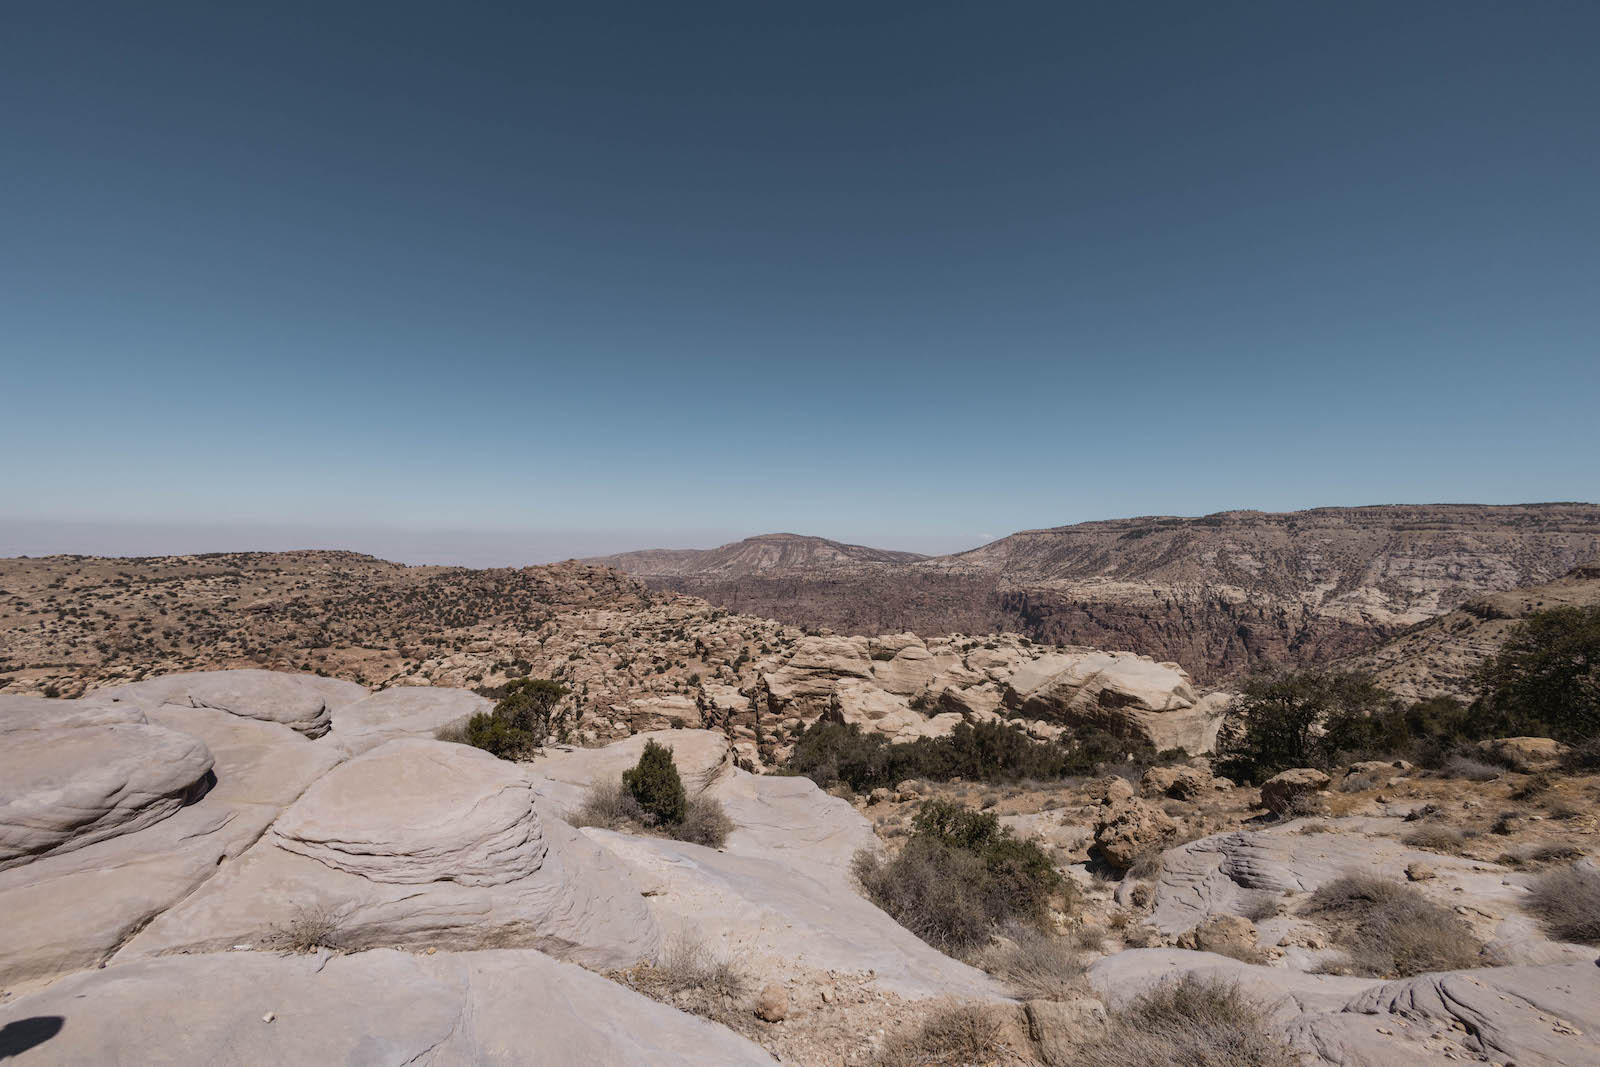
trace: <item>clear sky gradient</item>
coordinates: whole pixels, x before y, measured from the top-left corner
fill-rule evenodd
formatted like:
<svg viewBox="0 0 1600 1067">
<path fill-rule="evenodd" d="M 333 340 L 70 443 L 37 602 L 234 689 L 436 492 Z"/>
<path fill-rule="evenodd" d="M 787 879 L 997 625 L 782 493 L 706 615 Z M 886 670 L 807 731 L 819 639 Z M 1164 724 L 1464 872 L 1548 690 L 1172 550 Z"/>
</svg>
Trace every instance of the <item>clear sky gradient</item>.
<svg viewBox="0 0 1600 1067">
<path fill-rule="evenodd" d="M 708 544 L 770 529 L 927 550 L 965 547 L 1018 529 L 1124 515 L 1394 502 L 1600 500 L 1600 3 L 1564 2 L 862 4 L 23 3 L 6 5 L 0 55 L 0 551 L 147 551 L 333 543 L 372 550 L 405 540 L 412 559 L 519 562 L 634 546 Z"/>
</svg>

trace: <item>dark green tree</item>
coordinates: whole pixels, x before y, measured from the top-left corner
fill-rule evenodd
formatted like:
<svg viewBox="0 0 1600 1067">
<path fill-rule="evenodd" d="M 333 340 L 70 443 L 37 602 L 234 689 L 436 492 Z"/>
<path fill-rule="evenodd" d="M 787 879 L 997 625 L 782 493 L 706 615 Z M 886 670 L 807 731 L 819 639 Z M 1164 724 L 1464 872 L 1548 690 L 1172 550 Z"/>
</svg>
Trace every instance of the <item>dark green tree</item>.
<svg viewBox="0 0 1600 1067">
<path fill-rule="evenodd" d="M 1512 629 L 1502 650 L 1483 665 L 1478 679 L 1485 692 L 1471 709 L 1475 728 L 1482 734 L 1547 736 L 1576 745 L 1600 736 L 1600 606 L 1592 607 L 1562 607 L 1532 614 Z"/>
<path fill-rule="evenodd" d="M 1350 672 L 1280 670 L 1256 675 L 1245 682 L 1233 705 L 1217 746 L 1223 775 L 1257 783 L 1283 770 L 1296 767 L 1328 767 L 1343 752 L 1361 751 L 1372 738 L 1375 728 L 1394 707 L 1394 698 L 1365 674 Z"/>
<path fill-rule="evenodd" d="M 562 684 L 546 679 L 520 679 L 507 683 L 505 696 L 489 711 L 473 715 L 465 726 L 464 741 L 504 759 L 515 759 L 526 756 L 545 743 L 549 736 L 555 707 L 569 691 Z"/>
<path fill-rule="evenodd" d="M 622 774 L 623 784 L 643 811 L 660 823 L 670 825 L 683 822 L 687 811 L 687 797 L 671 749 L 649 740 L 637 764 Z"/>
</svg>

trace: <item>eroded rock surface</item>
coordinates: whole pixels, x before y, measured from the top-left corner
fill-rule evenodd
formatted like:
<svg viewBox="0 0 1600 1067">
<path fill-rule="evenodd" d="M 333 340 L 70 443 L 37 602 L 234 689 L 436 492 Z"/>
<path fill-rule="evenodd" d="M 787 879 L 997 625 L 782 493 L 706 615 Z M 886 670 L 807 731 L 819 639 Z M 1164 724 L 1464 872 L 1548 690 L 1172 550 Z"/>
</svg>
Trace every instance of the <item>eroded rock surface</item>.
<svg viewBox="0 0 1600 1067">
<path fill-rule="evenodd" d="M 394 740 L 342 765 L 318 780 L 257 845 L 181 904 L 161 916 L 129 944 L 123 955 L 132 959 L 176 950 L 213 951 L 243 942 L 267 941 L 311 913 L 330 925 L 330 938 L 349 948 L 420 943 L 449 947 L 531 946 L 596 966 L 625 967 L 651 955 L 660 947 L 659 932 L 619 864 L 565 825 L 534 812 L 532 784 L 521 768 L 469 747 L 424 740 Z"/>
<path fill-rule="evenodd" d="M 266 670 L 244 669 L 169 675 L 93 691 L 94 700 L 128 702 L 146 711 L 166 705 L 216 709 L 237 715 L 286 725 L 309 738 L 319 738 L 331 728 L 333 709 L 365 698 L 368 690 L 354 683 L 313 675 L 289 674 Z"/>
<path fill-rule="evenodd" d="M 238 952 L 137 961 L 72 976 L 44 990 L 0 1006 L 0 1026 L 28 1020 L 60 1020 L 58 1032 L 16 1056 L 16 1064 L 185 1063 L 272 1067 L 285 1064 L 582 1064 L 597 1067 L 744 1067 L 775 1062 L 763 1050 L 723 1028 L 656 1003 L 594 974 L 526 949 L 417 955 L 382 949 L 337 957 Z"/>
</svg>

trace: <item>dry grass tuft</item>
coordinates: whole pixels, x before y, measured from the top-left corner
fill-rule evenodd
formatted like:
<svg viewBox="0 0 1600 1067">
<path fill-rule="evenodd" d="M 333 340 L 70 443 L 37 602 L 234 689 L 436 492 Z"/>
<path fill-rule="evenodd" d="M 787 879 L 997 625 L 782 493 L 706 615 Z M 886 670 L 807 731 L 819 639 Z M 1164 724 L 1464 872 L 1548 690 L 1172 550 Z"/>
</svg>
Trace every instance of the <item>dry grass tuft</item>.
<svg viewBox="0 0 1600 1067">
<path fill-rule="evenodd" d="M 262 940 L 267 947 L 280 951 L 294 953 L 313 953 L 323 949 L 338 951 L 351 947 L 341 928 L 340 917 L 337 910 L 327 905 L 296 906 L 293 916 L 285 923 L 270 925 Z"/>
<path fill-rule="evenodd" d="M 1348 955 L 1348 973 L 1377 977 L 1406 977 L 1426 972 L 1473 968 L 1483 965 L 1482 946 L 1469 926 L 1448 909 L 1430 900 L 1415 888 L 1368 875 L 1348 875 L 1323 885 L 1311 897 L 1305 912 L 1330 919 L 1334 940 Z"/>
<path fill-rule="evenodd" d="M 1539 918 L 1549 935 L 1556 940 L 1600 946 L 1600 871 L 1592 867 L 1574 866 L 1544 873 L 1534 883 L 1526 908 Z"/>
<path fill-rule="evenodd" d="M 994 1006 L 965 1002 L 950 1001 L 937 1007 L 929 1018 L 911 1030 L 891 1036 L 873 1061 L 875 1067 L 955 1067 L 992 1062 L 998 1047 L 1003 1024 Z"/>
<path fill-rule="evenodd" d="M 1016 927 L 1008 931 L 1005 940 L 978 953 L 972 962 L 981 969 L 999 979 L 1023 999 L 1061 999 L 1081 988 L 1086 966 L 1073 944 L 1066 939 L 1028 927 Z"/>
<path fill-rule="evenodd" d="M 1458 755 L 1448 758 L 1441 771 L 1445 776 L 1477 782 L 1487 782 L 1501 777 L 1503 769 L 1476 759 Z"/>
<path fill-rule="evenodd" d="M 1243 996 L 1235 985 L 1189 975 L 1164 983 L 1111 1015 L 1105 1031 L 1080 1044 L 1070 1062 L 1076 1067 L 1294 1067 L 1304 1062 L 1298 1054 L 1269 1032 L 1266 1009 Z"/>
<path fill-rule="evenodd" d="M 1436 824 L 1426 824 L 1402 836 L 1402 843 L 1410 847 L 1424 849 L 1453 854 L 1458 854 L 1465 845 L 1466 837 L 1461 831 L 1453 827 Z"/>
</svg>

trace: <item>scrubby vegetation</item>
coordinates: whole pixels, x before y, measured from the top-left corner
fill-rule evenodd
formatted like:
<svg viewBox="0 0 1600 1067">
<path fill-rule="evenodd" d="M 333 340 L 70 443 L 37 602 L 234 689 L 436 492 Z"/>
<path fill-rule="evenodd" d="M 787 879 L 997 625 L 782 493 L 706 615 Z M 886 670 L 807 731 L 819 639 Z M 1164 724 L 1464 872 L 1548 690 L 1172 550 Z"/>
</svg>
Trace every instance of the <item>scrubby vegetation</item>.
<svg viewBox="0 0 1600 1067">
<path fill-rule="evenodd" d="M 1336 941 L 1348 958 L 1347 973 L 1377 977 L 1405 977 L 1426 972 L 1473 968 L 1483 965 L 1482 946 L 1468 925 L 1447 908 L 1433 902 L 1415 888 L 1369 875 L 1347 875 L 1318 887 L 1306 907 L 1306 912 L 1326 919 Z"/>
<path fill-rule="evenodd" d="M 301 953 L 313 953 L 323 949 L 335 951 L 351 947 L 342 929 L 339 913 L 329 905 L 298 905 L 287 922 L 271 925 L 261 939 L 264 946 L 280 952 Z"/>
<path fill-rule="evenodd" d="M 1592 867 L 1573 866 L 1544 873 L 1533 884 L 1527 906 L 1541 921 L 1549 935 L 1556 940 L 1600 946 L 1600 871 Z"/>
<path fill-rule="evenodd" d="M 867 851 L 857 856 L 855 870 L 869 897 L 904 926 L 931 945 L 951 955 L 963 955 L 988 944 L 995 930 L 1014 924 L 1043 926 L 1050 900 L 1067 889 L 1046 853 L 1035 843 L 1018 839 L 992 813 L 975 811 L 945 800 L 925 801 L 914 820 L 912 832 L 903 850 L 888 862 Z"/>
<path fill-rule="evenodd" d="M 865 732 L 836 714 L 826 714 L 804 730 L 797 739 L 785 772 L 809 777 L 825 788 L 842 782 L 858 793 L 891 786 L 908 779 L 944 781 L 959 777 L 967 781 L 994 783 L 1031 779 L 1045 781 L 1096 773 L 1101 764 L 1119 761 L 1157 763 L 1158 756 L 1149 746 L 1089 730 L 1066 742 L 1033 741 L 1018 725 L 999 722 L 958 723 L 950 735 L 894 744 L 881 734 Z M 1160 754 L 1164 759 L 1180 759 L 1185 755 L 1178 752 Z"/>
<path fill-rule="evenodd" d="M 1014 993 L 1027 999 L 1061 999 L 1081 985 L 1087 966 L 1077 946 L 1066 939 L 1030 926 L 1018 926 L 1009 929 L 999 942 L 978 954 L 974 961 L 980 968 L 1005 983 Z"/>
<path fill-rule="evenodd" d="M 873 1061 L 874 1067 L 956 1067 L 993 1061 L 1002 1027 L 998 1013 L 993 1006 L 968 1002 L 949 1001 L 937 1007 L 926 1020 L 904 1032 L 891 1036 Z"/>
<path fill-rule="evenodd" d="M 1469 705 L 1445 696 L 1406 705 L 1362 673 L 1279 670 L 1254 676 L 1244 683 L 1219 741 L 1219 771 L 1240 781 L 1258 782 L 1291 767 L 1330 768 L 1356 759 L 1402 758 L 1472 780 L 1489 780 L 1502 770 L 1458 750 L 1465 741 L 1517 735 L 1551 737 L 1575 747 L 1566 757 L 1568 770 L 1600 769 L 1600 608 L 1565 607 L 1532 614 L 1512 629 L 1506 644 L 1478 673 L 1481 695 Z"/>
<path fill-rule="evenodd" d="M 597 782 L 589 788 L 581 805 L 569 818 L 574 826 L 593 826 L 620 831 L 649 830 L 680 840 L 712 847 L 722 847 L 735 826 L 716 799 L 700 791 L 690 794 L 683 785 L 670 748 L 649 740 L 637 764 L 618 779 Z"/>
<path fill-rule="evenodd" d="M 1074 1050 L 1073 1067 L 1147 1067 L 1158 1064 L 1168 1067 L 1298 1067 L 1303 1061 L 1297 1053 L 1269 1032 L 1267 1009 L 1245 997 L 1236 986 L 1187 974 L 1180 979 L 1165 982 L 1111 1016 L 1107 1027 Z"/>
<path fill-rule="evenodd" d="M 524 758 L 546 743 L 552 732 L 553 720 L 558 734 L 563 740 L 568 728 L 564 721 L 555 717 L 555 710 L 560 701 L 570 691 L 564 686 L 552 680 L 523 678 L 506 683 L 504 695 L 491 711 L 474 714 L 464 724 L 442 727 L 436 734 L 437 739 L 469 744 L 504 759 Z"/>
</svg>

